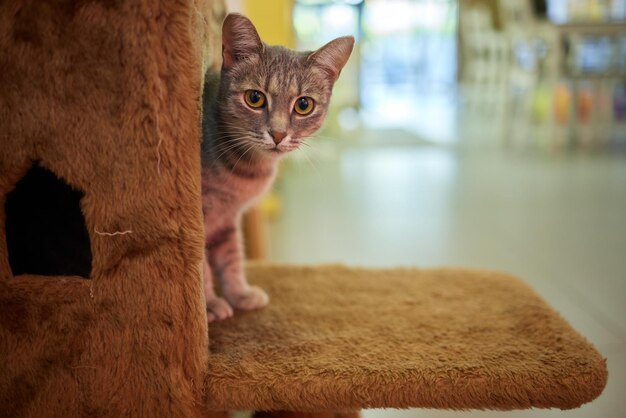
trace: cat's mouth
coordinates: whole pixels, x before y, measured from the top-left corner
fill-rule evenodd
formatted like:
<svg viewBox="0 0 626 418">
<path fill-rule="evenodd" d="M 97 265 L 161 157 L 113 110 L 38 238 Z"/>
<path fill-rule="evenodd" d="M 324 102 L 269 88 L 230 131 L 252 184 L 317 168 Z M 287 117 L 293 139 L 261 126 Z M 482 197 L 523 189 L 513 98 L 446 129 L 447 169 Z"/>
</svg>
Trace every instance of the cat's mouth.
<svg viewBox="0 0 626 418">
<path fill-rule="evenodd" d="M 270 147 L 264 148 L 265 151 L 270 153 L 273 154 L 281 154 L 285 152 L 285 150 L 280 148 L 276 146 L 272 147 Z"/>
<path fill-rule="evenodd" d="M 263 145 L 262 150 L 266 152 L 268 154 L 274 156 L 281 156 L 286 154 L 292 151 L 298 147 L 296 147 L 290 144 L 286 145 L 280 144 L 282 145 L 273 145 L 265 144 Z"/>
</svg>

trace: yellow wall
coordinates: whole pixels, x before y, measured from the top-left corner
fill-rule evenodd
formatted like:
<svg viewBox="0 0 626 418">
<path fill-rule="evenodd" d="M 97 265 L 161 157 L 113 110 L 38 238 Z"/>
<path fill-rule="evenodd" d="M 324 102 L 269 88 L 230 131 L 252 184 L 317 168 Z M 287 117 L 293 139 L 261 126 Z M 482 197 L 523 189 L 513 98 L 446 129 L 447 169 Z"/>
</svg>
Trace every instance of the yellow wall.
<svg viewBox="0 0 626 418">
<path fill-rule="evenodd" d="M 243 0 L 243 7 L 245 15 L 250 18 L 256 27 L 263 41 L 269 44 L 278 44 L 287 46 L 292 48 L 295 47 L 295 39 L 292 22 L 292 18 L 293 0 Z"/>
</svg>

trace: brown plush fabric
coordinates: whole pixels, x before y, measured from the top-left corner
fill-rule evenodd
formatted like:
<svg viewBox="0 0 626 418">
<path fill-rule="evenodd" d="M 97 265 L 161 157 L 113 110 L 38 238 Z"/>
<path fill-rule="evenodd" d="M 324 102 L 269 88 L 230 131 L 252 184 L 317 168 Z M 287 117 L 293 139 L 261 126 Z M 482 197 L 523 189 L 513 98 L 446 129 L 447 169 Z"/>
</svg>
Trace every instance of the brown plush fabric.
<svg viewBox="0 0 626 418">
<path fill-rule="evenodd" d="M 339 411 L 371 407 L 403 407 L 507 409 L 538 407 L 572 408 L 595 399 L 604 388 L 607 377 L 605 361 L 596 350 L 526 285 L 516 278 L 497 272 L 464 270 L 369 270 L 336 266 L 302 267 L 252 265 L 248 273 L 251 282 L 268 290 L 271 304 L 259 312 L 237 313 L 236 317 L 210 326 L 210 357 L 207 384 L 208 409 L 217 410 L 228 408 L 267 410 Z"/>
<path fill-rule="evenodd" d="M 200 271 L 203 244 L 199 181 L 200 96 L 204 66 L 211 60 L 202 54 L 208 34 L 207 1 L 141 0 L 119 1 L 8 1 L 0 4 L 0 416 L 99 416 L 191 417 L 200 415 L 203 398 L 203 379 L 207 364 L 208 340 Z M 5 202 L 9 193 L 35 162 L 84 195 L 80 202 L 92 256 L 89 280 L 68 276 L 12 275 L 5 235 Z"/>
</svg>

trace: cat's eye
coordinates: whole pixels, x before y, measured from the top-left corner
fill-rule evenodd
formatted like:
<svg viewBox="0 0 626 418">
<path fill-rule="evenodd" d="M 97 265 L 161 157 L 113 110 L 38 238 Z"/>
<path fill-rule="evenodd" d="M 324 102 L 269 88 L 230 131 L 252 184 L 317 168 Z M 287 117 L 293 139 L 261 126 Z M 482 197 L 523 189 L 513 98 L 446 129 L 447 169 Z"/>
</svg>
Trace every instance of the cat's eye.
<svg viewBox="0 0 626 418">
<path fill-rule="evenodd" d="M 247 105 L 255 109 L 262 108 L 266 103 L 266 99 L 265 95 L 261 92 L 256 90 L 247 90 L 244 94 L 244 98 Z"/>
<path fill-rule="evenodd" d="M 301 97 L 296 100 L 294 107 L 295 112 L 299 114 L 300 115 L 307 115 L 312 112 L 312 111 L 314 107 L 314 100 L 310 97 Z"/>
</svg>

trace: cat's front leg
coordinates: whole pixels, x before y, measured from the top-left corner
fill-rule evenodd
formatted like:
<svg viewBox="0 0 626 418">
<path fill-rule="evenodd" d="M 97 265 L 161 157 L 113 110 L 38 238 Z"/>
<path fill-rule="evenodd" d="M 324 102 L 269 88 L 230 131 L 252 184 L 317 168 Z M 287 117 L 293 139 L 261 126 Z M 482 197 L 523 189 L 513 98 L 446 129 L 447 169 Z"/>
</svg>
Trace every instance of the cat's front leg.
<svg viewBox="0 0 626 418">
<path fill-rule="evenodd" d="M 269 298 L 266 292 L 262 289 L 256 286 L 250 286 L 245 277 L 244 266 L 244 258 L 241 234 L 237 225 L 233 224 L 224 228 L 216 234 L 216 239 L 211 244 L 210 259 L 210 263 L 214 271 L 219 277 L 223 296 L 235 308 L 243 310 L 254 310 L 262 308 L 268 304 Z"/>
<path fill-rule="evenodd" d="M 213 274 L 209 265 L 207 251 L 205 250 L 204 262 L 203 265 L 204 287 L 205 298 L 206 302 L 207 318 L 208 322 L 212 322 L 218 320 L 223 320 L 233 316 L 233 309 L 226 300 L 216 295 L 213 282 Z"/>
</svg>

